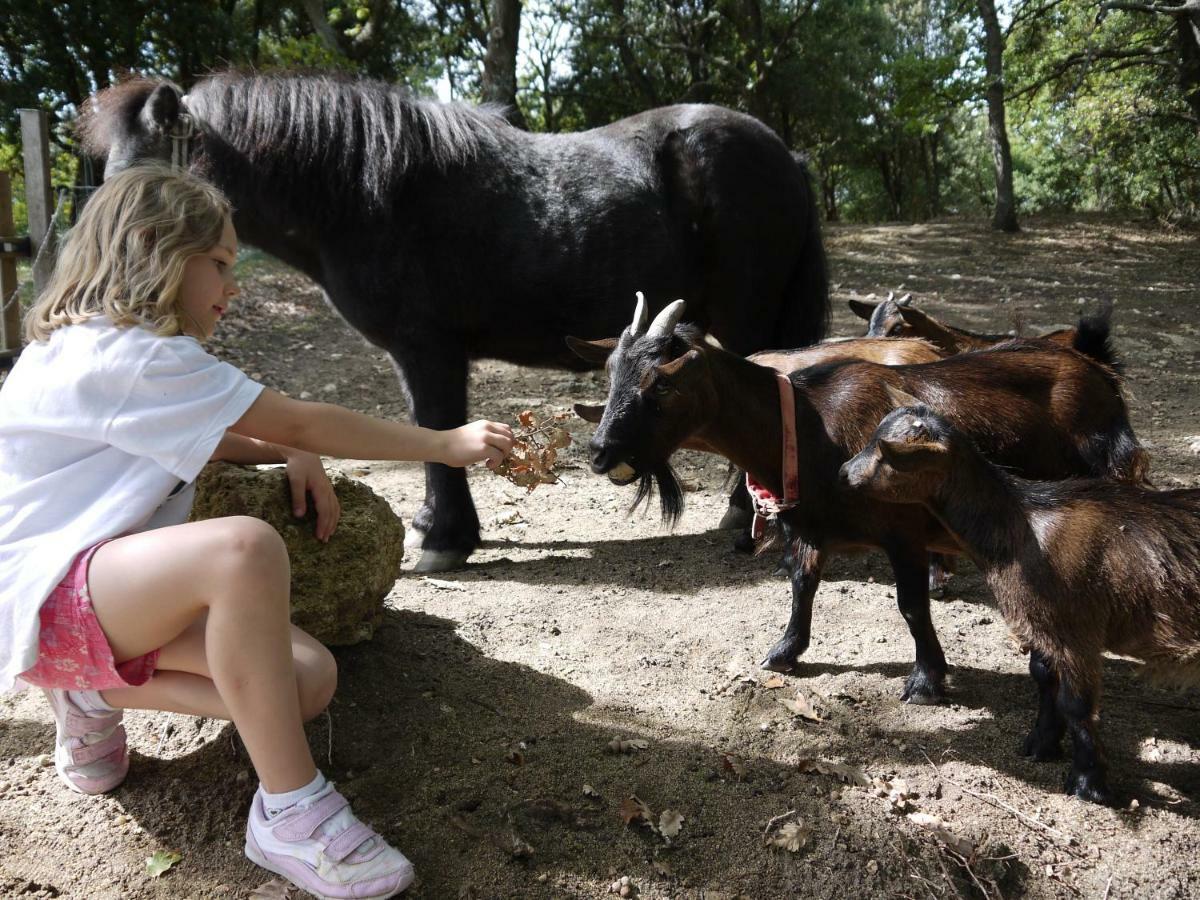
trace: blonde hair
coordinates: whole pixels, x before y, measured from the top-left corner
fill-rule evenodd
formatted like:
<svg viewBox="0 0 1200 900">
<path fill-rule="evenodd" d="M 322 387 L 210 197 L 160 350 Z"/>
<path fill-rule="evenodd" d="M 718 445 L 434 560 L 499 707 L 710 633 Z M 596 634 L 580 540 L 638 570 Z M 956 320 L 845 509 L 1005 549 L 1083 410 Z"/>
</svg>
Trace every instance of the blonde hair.
<svg viewBox="0 0 1200 900">
<path fill-rule="evenodd" d="M 190 174 L 178 172 L 161 163 L 135 165 L 108 179 L 93 195 L 59 249 L 57 263 L 49 283 L 26 316 L 25 333 L 28 341 L 45 341 L 55 329 L 103 315 L 119 326 L 144 325 L 163 337 L 184 333 L 178 302 L 186 261 L 217 246 L 231 211 L 230 203 L 217 188 Z"/>
</svg>

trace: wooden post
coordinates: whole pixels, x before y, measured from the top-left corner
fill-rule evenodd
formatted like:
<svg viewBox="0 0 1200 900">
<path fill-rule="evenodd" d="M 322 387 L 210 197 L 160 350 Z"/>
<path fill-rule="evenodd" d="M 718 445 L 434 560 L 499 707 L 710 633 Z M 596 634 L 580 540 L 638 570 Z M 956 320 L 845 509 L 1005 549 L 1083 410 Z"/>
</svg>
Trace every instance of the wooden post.
<svg viewBox="0 0 1200 900">
<path fill-rule="evenodd" d="M 11 255 L 0 256 L 0 332 L 0 359 L 15 355 L 21 346 L 21 311 L 16 296 L 18 286 L 16 260 Z M 5 172 L 0 171 L 0 236 L 14 236 L 15 228 L 12 211 L 11 183 L 10 176 Z"/>
<path fill-rule="evenodd" d="M 32 246 L 35 294 L 40 294 L 47 284 L 54 265 L 57 237 L 50 227 L 53 213 L 50 167 L 50 155 L 47 116 L 44 110 L 37 109 L 20 109 L 25 185 L 29 228 Z"/>
</svg>

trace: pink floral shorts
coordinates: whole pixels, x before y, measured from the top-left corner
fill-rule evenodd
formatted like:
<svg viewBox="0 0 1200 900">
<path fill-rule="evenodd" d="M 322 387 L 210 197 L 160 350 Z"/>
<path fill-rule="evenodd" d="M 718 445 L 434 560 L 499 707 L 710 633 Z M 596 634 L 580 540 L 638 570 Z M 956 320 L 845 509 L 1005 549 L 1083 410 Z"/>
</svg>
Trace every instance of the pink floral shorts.
<svg viewBox="0 0 1200 900">
<path fill-rule="evenodd" d="M 77 556 L 66 574 L 41 606 L 38 657 L 36 664 L 19 676 L 25 682 L 36 687 L 73 690 L 102 690 L 144 684 L 156 670 L 159 651 L 155 650 L 117 665 L 108 641 L 95 615 L 87 585 L 88 568 L 93 554 L 105 541 L 83 551 Z"/>
</svg>

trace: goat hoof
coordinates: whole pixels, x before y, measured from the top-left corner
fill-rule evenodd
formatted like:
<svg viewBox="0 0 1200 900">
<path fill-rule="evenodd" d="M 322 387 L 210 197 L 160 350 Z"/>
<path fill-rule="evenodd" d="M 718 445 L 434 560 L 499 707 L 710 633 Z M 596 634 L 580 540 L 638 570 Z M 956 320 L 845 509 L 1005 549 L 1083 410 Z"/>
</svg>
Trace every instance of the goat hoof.
<svg viewBox="0 0 1200 900">
<path fill-rule="evenodd" d="M 734 506 L 730 505 L 725 512 L 718 526 L 718 530 L 748 529 L 751 523 L 753 515 L 750 511 Z"/>
<path fill-rule="evenodd" d="M 1099 772 L 1085 773 L 1072 768 L 1068 774 L 1064 785 L 1066 793 L 1072 794 L 1082 800 L 1100 805 L 1115 806 L 1115 798 L 1107 786 L 1104 774 Z"/>
<path fill-rule="evenodd" d="M 794 673 L 798 666 L 798 659 L 807 648 L 807 644 L 799 648 L 785 637 L 774 647 L 770 650 L 766 657 L 760 665 L 762 669 L 782 673 Z"/>
<path fill-rule="evenodd" d="M 914 670 L 907 680 L 900 698 L 904 702 L 913 705 L 937 705 L 945 699 L 945 692 L 942 684 L 923 671 Z"/>
<path fill-rule="evenodd" d="M 747 553 L 753 553 L 757 545 L 756 541 L 748 531 L 741 531 L 735 538 L 733 544 L 733 549 L 738 552 Z"/>
<path fill-rule="evenodd" d="M 470 551 L 460 550 L 424 550 L 414 568 L 414 572 L 422 573 L 451 571 L 462 567 L 470 555 Z"/>
<path fill-rule="evenodd" d="M 1060 740 L 1053 740 L 1042 736 L 1036 731 L 1032 731 L 1024 740 L 1021 747 L 1021 755 L 1036 762 L 1056 761 L 1062 758 L 1062 750 Z"/>
</svg>

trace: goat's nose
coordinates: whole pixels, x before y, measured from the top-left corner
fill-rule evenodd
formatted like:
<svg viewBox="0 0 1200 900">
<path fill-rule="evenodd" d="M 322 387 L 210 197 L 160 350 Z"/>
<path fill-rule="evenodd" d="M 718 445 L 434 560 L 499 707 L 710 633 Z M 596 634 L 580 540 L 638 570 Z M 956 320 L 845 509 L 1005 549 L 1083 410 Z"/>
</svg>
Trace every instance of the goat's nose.
<svg viewBox="0 0 1200 900">
<path fill-rule="evenodd" d="M 609 448 L 602 444 L 598 444 L 594 439 L 588 443 L 591 454 L 591 467 L 594 473 L 599 474 L 603 474 L 613 467 L 615 463 L 612 453 Z"/>
</svg>

